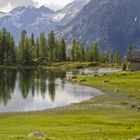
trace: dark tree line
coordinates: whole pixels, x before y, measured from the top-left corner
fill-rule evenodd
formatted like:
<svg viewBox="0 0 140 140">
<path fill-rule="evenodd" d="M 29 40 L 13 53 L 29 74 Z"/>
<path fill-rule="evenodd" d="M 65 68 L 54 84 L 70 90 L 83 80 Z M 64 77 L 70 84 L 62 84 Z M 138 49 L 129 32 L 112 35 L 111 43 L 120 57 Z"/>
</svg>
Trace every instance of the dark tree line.
<svg viewBox="0 0 140 140">
<path fill-rule="evenodd" d="M 94 43 L 89 45 L 90 46 L 84 47 L 84 45 L 74 39 L 72 45 L 71 56 L 70 56 L 72 61 L 84 61 L 93 62 L 93 61 L 102 63 L 106 63 L 121 64 L 122 61 L 121 58 L 120 54 L 116 52 L 114 53 L 112 49 L 110 49 L 110 50 L 106 52 L 107 51 L 102 51 L 100 52 L 98 48 L 98 43 Z"/>
<path fill-rule="evenodd" d="M 71 51 L 70 53 L 66 53 L 66 44 L 64 39 L 57 39 L 55 36 L 53 31 L 50 32 L 46 38 L 45 33 L 41 33 L 39 37 L 35 38 L 33 32 L 30 37 L 28 36 L 26 31 L 24 29 L 21 33 L 19 42 L 17 46 L 15 45 L 14 38 L 4 27 L 0 32 L 0 63 L 1 65 L 6 64 L 29 64 L 34 63 L 39 64 L 43 62 L 51 62 L 72 61 L 87 61 L 92 62 L 92 61 L 104 63 L 121 63 L 121 58 L 119 54 L 120 53 L 114 53 L 112 49 L 111 49 L 107 52 L 100 52 L 98 49 L 98 43 L 93 43 L 88 46 L 85 47 L 82 43 L 75 39 L 73 41 L 71 45 L 72 46 Z"/>
<path fill-rule="evenodd" d="M 16 59 L 15 49 L 15 45 L 13 36 L 8 32 L 6 31 L 8 30 L 4 29 L 0 32 L 0 63 L 2 64 L 7 63 L 11 63 L 11 62 L 15 63 Z"/>
<path fill-rule="evenodd" d="M 30 38 L 28 37 L 26 31 L 22 31 L 19 43 L 19 46 L 17 50 L 17 61 L 20 63 L 28 64 L 29 63 L 37 61 L 39 62 L 46 61 L 66 61 L 66 45 L 64 40 L 62 39 L 58 40 L 56 39 L 53 31 L 49 33 L 47 39 L 44 33 L 41 33 L 39 37 L 35 39 L 33 32 Z"/>
</svg>

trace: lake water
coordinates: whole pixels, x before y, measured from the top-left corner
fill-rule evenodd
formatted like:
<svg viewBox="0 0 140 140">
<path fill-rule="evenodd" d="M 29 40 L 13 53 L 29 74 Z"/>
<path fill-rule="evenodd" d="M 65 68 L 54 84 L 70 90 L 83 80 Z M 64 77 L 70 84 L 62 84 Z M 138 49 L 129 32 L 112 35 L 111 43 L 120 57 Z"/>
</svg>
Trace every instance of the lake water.
<svg viewBox="0 0 140 140">
<path fill-rule="evenodd" d="M 0 112 L 4 112 L 31 111 L 36 111 L 41 110 L 58 107 L 64 106 L 68 105 L 72 103 L 77 103 L 95 96 L 103 94 L 100 90 L 89 87 L 78 85 L 74 85 L 70 83 L 66 82 L 65 83 L 62 79 L 65 77 L 70 76 L 77 74 L 90 73 L 97 72 L 101 73 L 103 72 L 118 71 L 118 69 L 93 69 L 87 68 L 89 69 L 84 69 L 67 72 L 55 72 L 43 70 L 24 70 L 20 71 L 12 70 L 0 70 Z"/>
</svg>

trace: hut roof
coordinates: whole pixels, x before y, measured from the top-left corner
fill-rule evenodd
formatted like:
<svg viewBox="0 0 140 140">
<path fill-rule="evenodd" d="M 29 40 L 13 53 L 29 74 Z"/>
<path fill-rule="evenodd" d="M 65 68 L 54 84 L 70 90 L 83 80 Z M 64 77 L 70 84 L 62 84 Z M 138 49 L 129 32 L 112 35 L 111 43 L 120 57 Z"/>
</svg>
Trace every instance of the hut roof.
<svg viewBox="0 0 140 140">
<path fill-rule="evenodd" d="M 128 60 L 132 62 L 140 62 L 140 50 L 131 50 L 133 51 L 129 51 L 128 54 Z"/>
</svg>

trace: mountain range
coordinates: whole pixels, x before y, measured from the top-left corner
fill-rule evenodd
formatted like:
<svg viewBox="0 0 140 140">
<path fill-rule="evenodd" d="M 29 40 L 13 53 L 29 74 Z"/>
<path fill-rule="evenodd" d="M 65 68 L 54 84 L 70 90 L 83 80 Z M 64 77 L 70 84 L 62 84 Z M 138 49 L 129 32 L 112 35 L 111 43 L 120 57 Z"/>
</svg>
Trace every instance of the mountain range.
<svg viewBox="0 0 140 140">
<path fill-rule="evenodd" d="M 18 7 L 7 13 L 0 12 L 0 28 L 5 27 L 13 34 L 17 41 L 19 38 L 20 31 L 24 29 L 28 31 L 29 35 L 34 32 L 36 37 L 42 32 L 45 32 L 46 36 L 51 30 L 54 30 L 58 38 L 64 38 L 69 45 L 74 38 L 80 40 L 83 44 L 87 45 L 93 42 L 98 42 L 101 50 L 108 50 L 111 48 L 116 51 L 120 52 L 122 56 L 127 49 L 129 44 L 134 44 L 134 46 L 139 47 L 140 41 L 140 0 L 76 0 L 65 6 L 62 10 L 54 11 L 44 6 L 40 7 L 41 8 L 36 8 L 32 6 L 27 7 L 21 6 L 23 7 Z"/>
<path fill-rule="evenodd" d="M 136 47 L 140 47 L 140 7 L 139 9 L 140 4 L 140 0 L 91 0 L 78 14 L 77 16 L 73 18 L 73 20 L 62 28 L 57 29 L 57 35 L 58 37 L 62 37 L 69 42 L 75 38 L 88 45 L 90 43 L 94 42 L 98 42 L 101 50 L 108 50 L 112 48 L 116 51 L 117 51 L 122 54 L 123 56 L 126 51 L 128 47 L 129 44 L 133 44 Z"/>
<path fill-rule="evenodd" d="M 48 8 L 49 7 L 42 6 L 38 8 L 31 6 L 26 7 L 24 6 L 18 7 L 14 9 L 8 13 L 0 13 L 0 28 L 2 28 L 4 27 L 13 34 L 17 42 L 19 39 L 19 35 L 21 31 L 25 29 L 29 34 L 30 35 L 33 31 L 36 37 L 37 36 L 42 32 L 45 32 L 46 36 L 51 30 L 56 30 L 54 29 L 58 27 L 56 26 L 63 26 L 70 22 L 77 14 L 83 7 L 83 6 L 89 2 L 89 0 L 76 0 L 67 5 L 62 9 L 58 11 L 54 11 Z"/>
</svg>

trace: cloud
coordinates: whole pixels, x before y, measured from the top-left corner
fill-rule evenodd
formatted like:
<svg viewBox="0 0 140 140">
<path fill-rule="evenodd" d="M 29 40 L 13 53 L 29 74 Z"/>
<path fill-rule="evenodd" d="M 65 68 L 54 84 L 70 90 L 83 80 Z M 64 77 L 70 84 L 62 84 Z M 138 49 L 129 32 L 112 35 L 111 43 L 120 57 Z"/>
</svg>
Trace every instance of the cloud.
<svg viewBox="0 0 140 140">
<path fill-rule="evenodd" d="M 7 12 L 14 8 L 11 3 L 7 3 L 9 4 L 3 6 L 3 7 L 0 8 L 0 11 Z"/>
<path fill-rule="evenodd" d="M 52 9 L 56 10 L 60 9 L 69 3 L 73 1 L 74 0 L 34 0 L 35 3 L 38 3 L 38 6 L 46 5 L 48 7 Z"/>
<path fill-rule="evenodd" d="M 20 6 L 24 6 L 35 5 L 36 3 L 32 0 L 0 0 L 0 11 L 7 12 L 11 10 L 16 7 Z"/>
<path fill-rule="evenodd" d="M 40 6 L 44 5 L 52 9 L 57 10 L 63 7 L 67 4 L 71 2 L 72 1 L 74 0 L 0 0 L 0 11 L 7 12 L 8 12 L 14 8 L 20 6 L 27 6 L 31 5 L 36 6 Z"/>
</svg>

